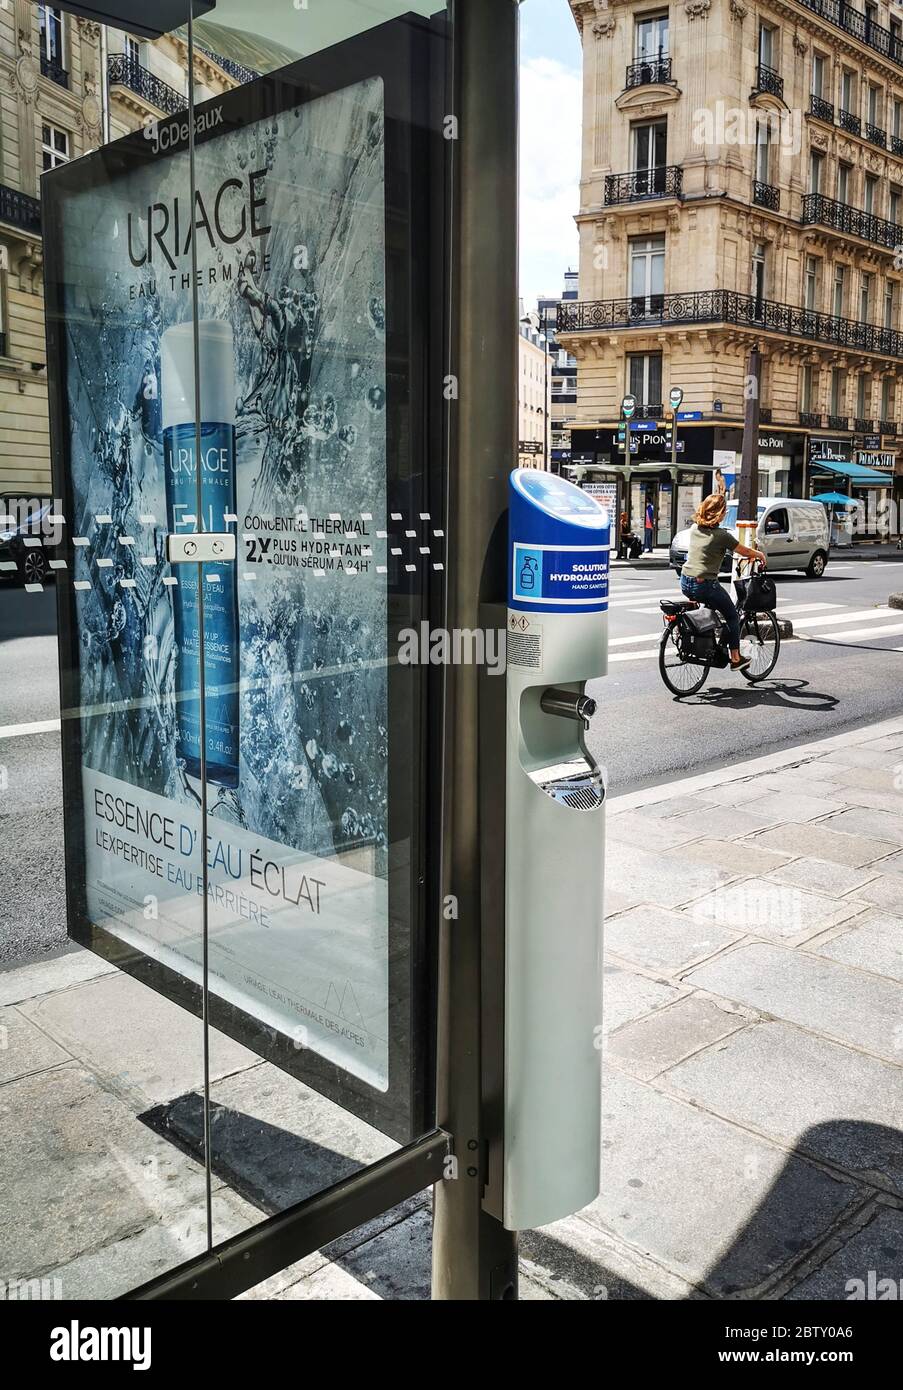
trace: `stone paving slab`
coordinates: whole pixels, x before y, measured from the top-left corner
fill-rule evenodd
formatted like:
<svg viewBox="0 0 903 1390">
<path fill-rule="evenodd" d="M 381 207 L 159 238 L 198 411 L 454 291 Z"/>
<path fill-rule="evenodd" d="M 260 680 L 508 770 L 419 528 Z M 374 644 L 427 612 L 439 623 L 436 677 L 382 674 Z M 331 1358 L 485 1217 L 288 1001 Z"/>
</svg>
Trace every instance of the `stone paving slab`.
<svg viewBox="0 0 903 1390">
<path fill-rule="evenodd" d="M 828 1300 L 835 1301 L 866 1298 L 900 1299 L 903 1286 L 903 1211 L 891 1208 L 879 1208 L 864 1228 L 857 1231 L 819 1268 L 782 1296 L 789 1300 Z M 878 1280 L 891 1280 L 891 1284 L 878 1288 Z"/>
<path fill-rule="evenodd" d="M 691 826 L 697 836 L 721 839 L 735 839 L 743 835 L 749 835 L 774 825 L 787 818 L 770 814 L 759 814 L 758 807 L 763 798 L 757 798 L 748 811 L 744 806 L 739 809 L 722 806 L 706 812 L 680 817 L 677 823 Z"/>
<path fill-rule="evenodd" d="M 607 964 L 603 971 L 603 995 L 602 1016 L 604 1033 L 609 1033 L 629 1022 L 677 1000 L 681 995 L 681 990 L 677 987 L 655 981 L 630 970 Z"/>
<path fill-rule="evenodd" d="M 10 1008 L 0 1008 L 0 1084 L 69 1061 L 69 1055 L 17 1010 Z"/>
<path fill-rule="evenodd" d="M 5 1140 L 0 1146 L 0 1191 L 15 1194 L 15 1201 L 0 1202 L 0 1279 L 33 1275 L 71 1263 L 80 1255 L 103 1247 L 149 1227 L 174 1220 L 182 1211 L 204 1201 L 204 1171 L 142 1125 L 128 1107 L 82 1068 L 69 1064 L 6 1084 L 0 1092 Z M 9 1125 L 10 1115 L 29 1122 Z"/>
<path fill-rule="evenodd" d="M 861 869 L 849 868 L 841 864 L 807 858 L 801 858 L 774 869 L 768 876 L 770 881 L 799 887 L 834 898 L 840 898 L 848 894 L 861 902 L 869 902 L 867 887 L 876 876 L 876 870 L 868 867 Z M 903 891 L 902 883 L 899 891 Z"/>
<path fill-rule="evenodd" d="M 749 1019 L 739 1012 L 730 1011 L 701 995 L 692 995 L 624 1026 L 608 1040 L 607 1057 L 641 1079 L 650 1080 L 688 1056 L 747 1026 Z"/>
<path fill-rule="evenodd" d="M 711 800 L 700 797 L 672 798 L 657 803 L 651 804 L 643 808 L 643 816 L 667 819 L 685 814 L 691 811 L 700 812 L 710 810 L 714 804 Z M 616 802 L 611 804 L 616 807 Z"/>
<path fill-rule="evenodd" d="M 751 875 L 764 875 L 790 862 L 787 856 L 768 849 L 754 848 L 746 841 L 741 846 L 726 839 L 712 839 L 706 838 L 691 843 L 676 850 L 666 852 L 666 857 L 672 855 L 680 860 L 708 864 L 736 877 Z"/>
<path fill-rule="evenodd" d="M 896 848 L 895 843 L 842 832 L 825 824 L 795 824 L 791 823 L 776 829 L 762 831 L 751 838 L 755 847 L 772 848 L 789 854 L 840 863 L 852 868 L 862 867 L 892 854 Z M 876 872 L 886 872 L 883 867 Z"/>
<path fill-rule="evenodd" d="M 843 799 L 848 806 L 883 811 L 889 811 L 899 815 L 903 815 L 903 797 L 884 791 L 864 789 L 851 786 L 845 789 Z"/>
<path fill-rule="evenodd" d="M 903 846 L 903 816 L 885 810 L 854 807 L 843 811 L 830 817 L 824 824 L 828 830 L 837 831 L 855 836 L 872 837 L 877 840 L 889 842 L 898 847 Z"/>
<path fill-rule="evenodd" d="M 747 785 L 759 796 L 779 792 L 816 798 L 844 800 L 844 784 L 839 776 L 835 781 L 817 777 L 814 773 L 810 774 L 807 766 L 799 767 L 760 775 Z M 738 804 L 743 804 L 745 798 L 738 798 Z"/>
<path fill-rule="evenodd" d="M 865 919 L 857 919 L 852 929 L 824 943 L 814 944 L 811 949 L 834 960 L 903 983 L 903 919 L 878 913 L 869 913 Z M 900 1055 L 903 1060 L 903 1017 L 900 1019 Z M 899 1082 L 903 1086 L 903 1074 Z"/>
<path fill-rule="evenodd" d="M 837 1180 L 802 1159 L 788 1155 L 770 1143 L 632 1079 L 608 1071 L 603 1088 L 602 1195 L 582 1213 L 584 1218 L 608 1231 L 690 1283 L 698 1284 L 717 1297 L 751 1292 L 789 1270 L 804 1249 L 827 1234 L 862 1196 L 855 1185 Z"/>
<path fill-rule="evenodd" d="M 819 759 L 817 764 L 824 773 L 830 767 L 832 777 L 836 768 L 848 768 L 858 766 L 880 768 L 886 768 L 889 760 L 888 754 L 890 750 L 869 746 L 865 743 L 849 743 L 842 747 L 835 747 L 823 759 Z"/>
<path fill-rule="evenodd" d="M 899 777 L 895 770 L 893 762 L 889 761 L 888 766 L 882 768 L 868 767 L 852 767 L 836 773 L 836 784 L 845 790 L 858 789 L 884 792 L 903 800 L 899 785 Z"/>
<path fill-rule="evenodd" d="M 670 973 L 687 968 L 691 963 L 712 955 L 737 940 L 740 933 L 712 923 L 702 924 L 698 918 L 688 913 L 677 913 L 660 908 L 641 906 L 632 909 L 608 924 L 605 930 L 605 950 L 654 971 Z"/>
<path fill-rule="evenodd" d="M 690 1283 L 676 1277 L 597 1226 L 577 1215 L 535 1231 L 523 1232 L 521 1238 L 521 1267 L 527 1269 L 534 1280 L 557 1292 L 559 1298 L 591 1301 L 658 1300 L 697 1299 L 703 1297 Z"/>
<path fill-rule="evenodd" d="M 79 948 L 49 960 L 38 962 L 0 973 L 0 1005 L 7 1005 L 32 1000 L 43 995 L 67 989 L 74 984 L 116 973 L 116 968 L 91 952 Z"/>
<path fill-rule="evenodd" d="M 690 914 L 698 924 L 719 924 L 734 935 L 753 934 L 781 940 L 799 940 L 845 921 L 866 910 L 866 905 L 851 899 L 836 901 L 791 884 L 776 882 L 766 878 L 753 878 L 723 887 L 693 904 Z"/>
<path fill-rule="evenodd" d="M 200 1086 L 203 1081 L 203 1028 L 200 1020 L 131 977 L 116 971 L 112 975 L 20 1005 L 21 1011 L 76 1058 L 141 1108 L 159 1101 L 165 1101 Z M 211 1029 L 211 1076 L 216 1077 L 258 1063 L 258 1056 Z"/>
<path fill-rule="evenodd" d="M 771 1136 L 787 1147 L 833 1164 L 855 1177 L 874 1181 L 903 1197 L 903 1068 L 827 1041 L 783 1022 L 761 1021 L 671 1068 L 662 1080 L 667 1087 L 726 1118 Z"/>
<path fill-rule="evenodd" d="M 608 843 L 606 854 L 606 876 L 613 890 L 632 906 L 644 903 L 654 903 L 666 907 L 676 907 L 714 889 L 729 880 L 730 874 L 712 866 L 674 858 L 615 840 Z"/>
<path fill-rule="evenodd" d="M 695 831 L 688 827 L 682 815 L 669 818 L 647 816 L 645 811 L 627 811 L 609 816 L 607 822 L 607 838 L 609 846 L 613 840 L 622 841 L 630 845 L 641 844 L 645 850 L 666 849 L 681 845 L 696 837 Z"/>
<path fill-rule="evenodd" d="M 883 979 L 809 953 L 765 943 L 751 943 L 692 970 L 686 982 L 752 1008 L 763 1011 L 896 1063 L 900 1061 L 899 1031 L 903 1013 L 903 987 L 895 981 Z"/>
<path fill-rule="evenodd" d="M 880 864 L 876 865 L 875 870 L 876 874 L 900 876 L 903 875 L 903 851 L 900 851 L 888 857 L 881 860 Z"/>
<path fill-rule="evenodd" d="M 903 883 L 896 874 L 882 874 L 855 889 L 855 896 L 860 901 L 867 902 L 878 908 L 885 909 L 889 915 L 899 916 L 903 917 Z"/>
<path fill-rule="evenodd" d="M 824 797 L 807 795 L 801 791 L 775 790 L 755 800 L 752 815 L 777 823 L 791 822 L 800 823 L 816 820 L 832 812 L 841 811 L 843 807 L 842 799 L 833 801 Z"/>
</svg>

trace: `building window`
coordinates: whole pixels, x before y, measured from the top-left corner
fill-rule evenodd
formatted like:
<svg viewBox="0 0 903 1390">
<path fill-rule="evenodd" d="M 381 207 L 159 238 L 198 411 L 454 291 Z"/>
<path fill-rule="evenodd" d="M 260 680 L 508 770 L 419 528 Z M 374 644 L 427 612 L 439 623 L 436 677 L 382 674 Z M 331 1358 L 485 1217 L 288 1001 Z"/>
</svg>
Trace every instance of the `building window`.
<svg viewBox="0 0 903 1390">
<path fill-rule="evenodd" d="M 130 65 L 136 66 L 140 66 L 141 50 L 140 42 L 131 36 L 126 35 L 124 39 L 124 53 Z"/>
<path fill-rule="evenodd" d="M 819 304 L 819 288 L 820 262 L 818 258 L 809 255 L 806 259 L 805 274 L 805 302 L 804 306 L 807 311 L 817 311 Z"/>
<path fill-rule="evenodd" d="M 848 113 L 855 114 L 856 75 L 846 68 L 842 73 L 841 88 L 841 108 Z"/>
<path fill-rule="evenodd" d="M 872 384 L 871 375 L 861 374 L 858 379 L 857 386 L 857 415 L 859 419 L 869 418 Z"/>
<path fill-rule="evenodd" d="M 832 307 L 832 313 L 837 319 L 844 316 L 846 280 L 846 265 L 836 265 L 834 272 Z"/>
<path fill-rule="evenodd" d="M 874 214 L 876 206 L 878 185 L 878 178 L 874 175 L 866 174 L 864 185 L 864 209 L 867 214 Z"/>
<path fill-rule="evenodd" d="M 667 122 L 657 121 L 632 126 L 634 165 L 634 170 L 651 170 L 665 166 L 667 161 Z"/>
<path fill-rule="evenodd" d="M 889 203 L 888 207 L 889 219 L 893 224 L 899 224 L 900 219 L 901 201 L 901 190 L 899 186 L 891 185 L 889 196 Z"/>
<path fill-rule="evenodd" d="M 664 13 L 640 17 L 635 20 L 635 57 L 638 61 L 659 59 L 669 56 L 669 40 L 668 13 Z"/>
<path fill-rule="evenodd" d="M 632 300 L 631 315 L 660 314 L 663 306 L 665 267 L 665 238 L 663 233 L 630 240 L 629 244 L 630 264 L 630 295 Z"/>
<path fill-rule="evenodd" d="M 766 286 L 766 248 L 764 244 L 760 243 L 754 246 L 751 267 L 752 293 L 759 307 L 765 296 Z"/>
<path fill-rule="evenodd" d="M 881 388 L 881 414 L 880 418 L 884 421 L 889 421 L 894 419 L 894 378 L 890 376 L 883 377 Z"/>
<path fill-rule="evenodd" d="M 869 84 L 867 98 L 867 119 L 868 123 L 874 126 L 880 126 L 881 106 L 881 90 L 877 85 Z"/>
<path fill-rule="evenodd" d="M 837 201 L 845 204 L 849 204 L 849 195 L 851 166 L 841 162 L 838 167 L 837 184 Z"/>
<path fill-rule="evenodd" d="M 831 399 L 830 414 L 842 417 L 845 413 L 845 406 L 846 374 L 844 370 L 839 368 L 833 368 L 831 375 Z"/>
<path fill-rule="evenodd" d="M 770 171 L 771 167 L 770 148 L 770 123 L 768 118 L 757 121 L 756 138 L 756 154 L 755 158 L 756 168 L 756 180 L 761 183 L 767 184 L 771 183 Z"/>
<path fill-rule="evenodd" d="M 885 285 L 884 300 L 884 308 L 883 319 L 885 328 L 891 329 L 895 326 L 896 310 L 896 287 L 895 282 L 888 280 Z"/>
<path fill-rule="evenodd" d="M 761 23 L 759 27 L 759 64 L 771 68 L 776 68 L 775 59 L 777 48 L 776 43 L 777 31 L 771 26 Z"/>
<path fill-rule="evenodd" d="M 808 413 L 813 411 L 814 392 L 813 373 L 813 369 L 812 365 L 805 365 L 802 370 L 801 387 L 801 410 Z"/>
<path fill-rule="evenodd" d="M 823 98 L 825 91 L 826 60 L 824 56 L 817 53 L 813 55 L 812 72 L 812 79 L 811 94 L 819 98 Z"/>
<path fill-rule="evenodd" d="M 48 124 L 42 124 L 42 146 L 43 168 L 45 172 L 68 162 L 70 158 L 68 133 Z"/>
<path fill-rule="evenodd" d="M 63 42 L 64 34 L 62 13 L 59 9 L 42 3 L 39 7 L 40 36 L 41 42 L 41 56 L 50 63 L 63 67 Z"/>
<path fill-rule="evenodd" d="M 662 400 L 662 354 L 629 354 L 628 359 L 627 386 L 629 394 L 634 395 L 639 405 L 660 407 Z"/>
<path fill-rule="evenodd" d="M 892 135 L 896 138 L 900 138 L 903 133 L 903 102 L 899 99 L 894 99 L 892 109 Z"/>
<path fill-rule="evenodd" d="M 863 273 L 861 277 L 860 286 L 859 315 L 859 322 L 864 323 L 870 322 L 871 312 L 871 303 L 873 280 L 873 275 L 869 273 Z"/>
<path fill-rule="evenodd" d="M 809 165 L 809 194 L 820 194 L 822 190 L 823 155 L 815 151 L 811 151 Z"/>
</svg>

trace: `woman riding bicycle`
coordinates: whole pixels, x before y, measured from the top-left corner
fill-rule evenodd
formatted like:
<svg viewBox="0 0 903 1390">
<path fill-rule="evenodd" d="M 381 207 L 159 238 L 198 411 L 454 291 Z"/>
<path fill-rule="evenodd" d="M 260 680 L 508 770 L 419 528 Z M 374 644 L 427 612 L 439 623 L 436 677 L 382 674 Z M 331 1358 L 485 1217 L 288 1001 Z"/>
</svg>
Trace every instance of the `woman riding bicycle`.
<svg viewBox="0 0 903 1390">
<path fill-rule="evenodd" d="M 742 657 L 739 649 L 740 627 L 738 612 L 727 591 L 719 584 L 718 578 L 725 552 L 730 551 L 746 559 L 767 563 L 763 552 L 743 546 L 732 533 L 721 526 L 726 513 L 727 501 L 725 493 L 715 493 L 704 499 L 696 512 L 689 536 L 687 559 L 681 570 L 681 589 L 685 597 L 720 612 L 727 626 L 730 645 L 730 669 L 739 671 L 751 665 L 749 659 Z"/>
</svg>

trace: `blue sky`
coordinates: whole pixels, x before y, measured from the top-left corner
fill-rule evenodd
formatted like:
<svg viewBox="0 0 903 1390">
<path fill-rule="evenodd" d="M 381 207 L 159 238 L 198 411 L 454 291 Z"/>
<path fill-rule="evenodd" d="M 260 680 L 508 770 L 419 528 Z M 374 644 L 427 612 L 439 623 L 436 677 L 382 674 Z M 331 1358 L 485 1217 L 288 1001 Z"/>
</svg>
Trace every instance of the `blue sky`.
<svg viewBox="0 0 903 1390">
<path fill-rule="evenodd" d="M 525 0 L 521 7 L 521 222 L 520 293 L 529 309 L 540 294 L 560 295 L 564 270 L 577 266 L 577 234 L 573 218 L 578 209 L 581 132 L 581 46 L 578 32 L 566 0 Z"/>
</svg>

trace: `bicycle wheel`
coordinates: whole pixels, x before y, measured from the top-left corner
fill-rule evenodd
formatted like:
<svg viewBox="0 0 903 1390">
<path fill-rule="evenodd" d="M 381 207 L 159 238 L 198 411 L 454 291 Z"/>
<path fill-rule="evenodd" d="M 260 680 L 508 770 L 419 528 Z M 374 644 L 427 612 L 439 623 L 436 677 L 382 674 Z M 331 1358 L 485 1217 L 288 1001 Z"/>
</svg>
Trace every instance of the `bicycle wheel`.
<svg viewBox="0 0 903 1390">
<path fill-rule="evenodd" d="M 695 694 L 704 684 L 710 669 L 710 663 L 697 660 L 686 661 L 681 655 L 678 644 L 678 632 L 677 623 L 670 623 L 662 635 L 659 653 L 659 668 L 664 683 L 673 694 L 679 697 Z"/>
<path fill-rule="evenodd" d="M 741 620 L 741 641 L 745 639 L 750 644 L 751 664 L 743 670 L 743 675 L 748 681 L 755 683 L 764 679 L 771 673 L 775 666 L 779 655 L 781 642 L 779 624 L 771 611 L 744 615 Z"/>
</svg>

